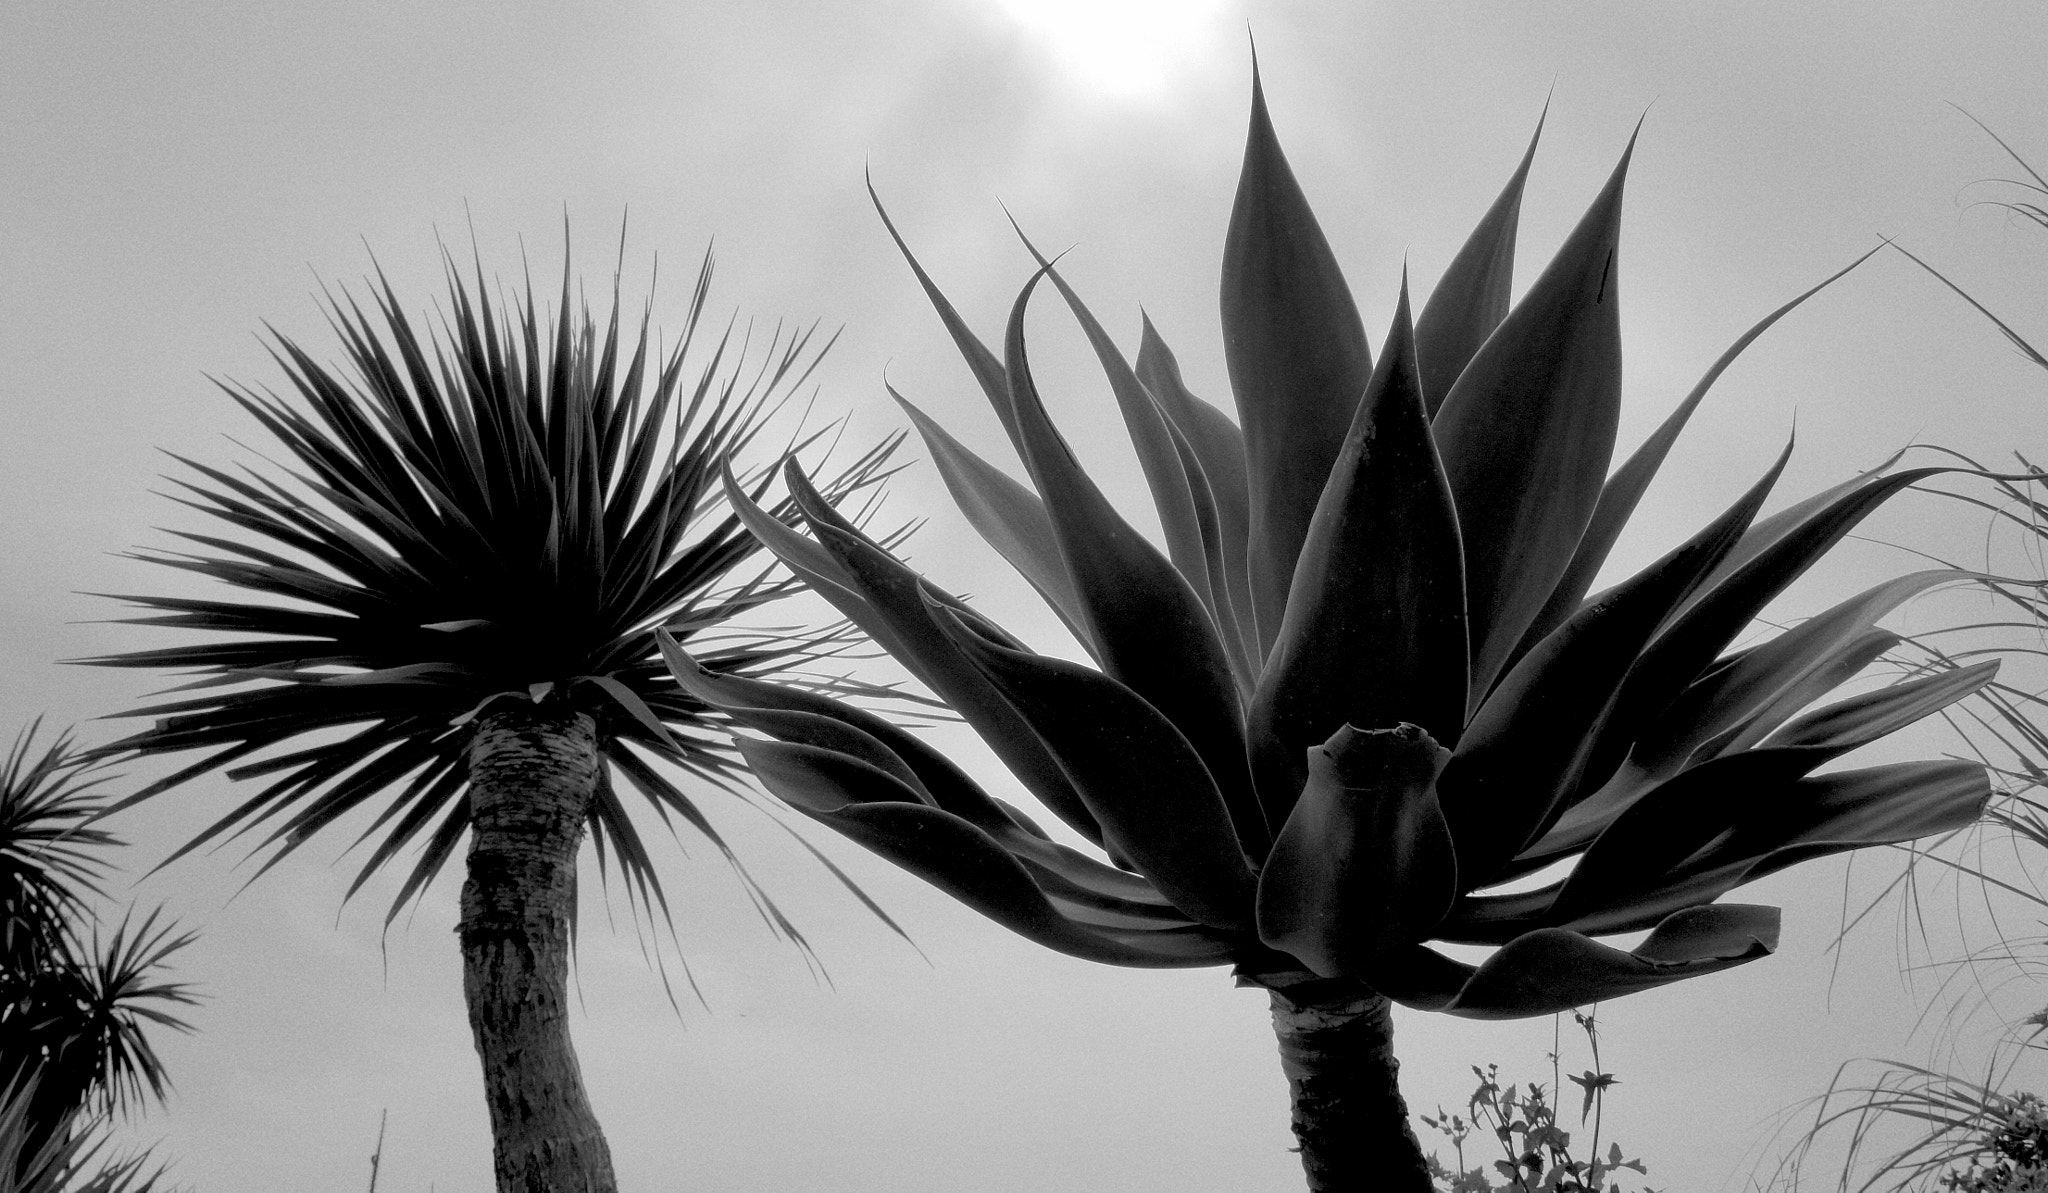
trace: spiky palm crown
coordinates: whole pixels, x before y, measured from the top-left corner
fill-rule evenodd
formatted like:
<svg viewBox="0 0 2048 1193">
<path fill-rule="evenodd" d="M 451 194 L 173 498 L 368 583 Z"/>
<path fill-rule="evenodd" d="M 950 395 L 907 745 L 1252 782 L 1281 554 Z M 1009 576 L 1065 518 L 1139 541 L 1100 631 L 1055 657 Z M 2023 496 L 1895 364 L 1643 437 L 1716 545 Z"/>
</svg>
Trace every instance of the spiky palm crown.
<svg viewBox="0 0 2048 1193">
<path fill-rule="evenodd" d="M 146 800 L 214 771 L 264 784 L 171 856 L 260 829 L 265 869 L 358 807 L 377 807 L 359 842 L 373 842 L 349 894 L 410 846 L 420 846 L 389 912 L 421 893 L 453 853 L 469 822 L 464 753 L 474 718 L 505 701 L 568 704 L 594 718 L 605 761 L 589 822 L 601 861 L 615 857 L 631 897 L 661 903 L 650 855 L 612 777 L 709 838 L 739 867 L 692 796 L 656 763 L 718 781 L 734 766 L 703 705 L 669 679 L 654 645 L 657 628 L 700 642 L 713 666 L 730 674 L 788 674 L 850 642 L 839 628 L 797 638 L 732 623 L 795 590 L 725 508 L 716 463 L 755 444 L 772 414 L 807 381 L 825 348 L 812 330 L 771 332 L 764 351 L 736 321 L 707 337 L 701 327 L 713 264 L 708 252 L 697 275 L 680 335 L 664 354 L 643 311 L 637 334 L 622 334 L 618 282 L 603 324 L 575 297 L 565 250 L 562 290 L 552 313 L 526 288 L 495 306 L 478 262 L 473 285 L 445 258 L 449 304 L 433 332 L 421 334 L 380 270 L 370 312 L 345 292 L 327 297 L 328 318 L 346 350 L 346 368 L 324 366 L 292 339 L 272 331 L 272 355 L 290 380 L 290 398 L 231 382 L 222 389 L 285 448 L 285 464 L 236 472 L 177 457 L 197 478 L 176 480 L 175 499 L 224 525 L 225 534 L 177 532 L 195 550 L 135 556 L 225 584 L 229 596 L 120 596 L 151 612 L 130 622 L 200 633 L 198 641 L 88 660 L 103 665 L 184 672 L 183 694 L 124 715 L 156 718 L 151 727 L 103 747 L 107 757 L 206 752 L 123 803 Z M 828 485 L 841 497 L 872 496 L 894 441 L 858 457 Z M 786 450 L 826 445 L 817 431 Z"/>
<path fill-rule="evenodd" d="M 167 960 L 194 940 L 157 913 L 125 918 L 109 933 L 102 933 L 93 904 L 107 895 L 101 884 L 112 864 L 105 855 L 122 841 L 97 823 L 113 802 L 103 790 L 110 776 L 65 732 L 38 749 L 35 725 L 19 734 L 0 765 L 0 901 L 4 901 L 5 950 L 0 959 L 0 1087 L 20 1103 L 0 1109 L 0 1124 L 14 1122 L 27 1142 L 64 1134 L 66 1125 L 87 1115 L 101 1119 L 165 1094 L 168 1076 L 148 1034 L 151 1028 L 190 1030 L 174 1009 L 197 1002 L 191 986 L 165 976 Z"/>
<path fill-rule="evenodd" d="M 1509 286 L 1527 155 L 1414 320 L 1405 291 L 1376 361 L 1341 273 L 1279 147 L 1255 78 L 1250 133 L 1224 254 L 1221 316 L 1238 423 L 1190 394 L 1167 344 L 1148 321 L 1133 364 L 1046 259 L 1012 308 L 1000 357 L 978 340 L 897 236 L 897 242 L 1002 422 L 1032 481 L 1021 485 L 903 403 L 965 516 L 1059 614 L 1095 666 L 1042 655 L 903 566 L 788 468 L 809 538 L 732 492 L 750 528 L 972 725 L 1028 791 L 1117 865 L 1058 844 L 910 733 L 819 695 L 718 674 L 671 648 L 678 679 L 756 733 L 738 743 L 764 785 L 791 804 L 1032 939 L 1077 956 L 1140 967 L 1232 963 L 1268 985 L 1352 978 L 1407 1004 L 1480 1018 L 1541 1014 L 1727 968 L 1775 947 L 1778 909 L 1716 901 L 1736 886 L 1803 859 L 1950 830 L 1975 818 L 1989 794 L 1981 765 L 1922 761 L 1816 774 L 1820 766 L 1982 688 L 1997 664 L 1938 670 L 1807 711 L 1899 640 L 1875 621 L 1956 572 L 1923 572 L 1888 581 L 1746 650 L 1730 647 L 1768 603 L 1883 500 L 1940 469 L 1878 470 L 1759 518 L 1784 459 L 1695 536 L 1627 581 L 1591 593 L 1612 545 L 1681 429 L 1721 371 L 1808 290 L 1745 333 L 1643 445 L 1609 475 L 1621 394 L 1617 251 L 1626 156 L 1548 267 L 1514 303 Z M 1097 354 L 1148 482 L 1167 546 L 1155 548 L 1112 508 L 1048 418 L 1030 374 L 1023 313 L 1041 279 L 1057 287 Z M 1499 946 L 1477 967 L 1430 947 L 1430 942 Z M 1627 951 L 1592 937 L 1648 929 Z M 1565 877 L 1531 886 L 1540 871 L 1568 863 Z"/>
</svg>

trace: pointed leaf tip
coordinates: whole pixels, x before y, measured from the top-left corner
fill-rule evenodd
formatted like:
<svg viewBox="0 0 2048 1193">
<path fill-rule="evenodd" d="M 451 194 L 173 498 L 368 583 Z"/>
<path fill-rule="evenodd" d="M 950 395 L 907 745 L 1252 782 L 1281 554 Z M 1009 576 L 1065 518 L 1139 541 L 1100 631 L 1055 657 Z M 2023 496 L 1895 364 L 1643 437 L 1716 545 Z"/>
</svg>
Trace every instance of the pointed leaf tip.
<svg viewBox="0 0 2048 1193">
<path fill-rule="evenodd" d="M 1446 398 L 1433 427 L 1456 502 L 1464 544 L 1473 654 L 1472 693 L 1475 700 L 1487 691 L 1564 574 L 1599 498 L 1615 440 L 1620 400 L 1621 350 L 1615 273 L 1623 189 L 1629 157 L 1627 152 L 1552 262 L 1469 363 Z"/>
<path fill-rule="evenodd" d="M 1256 78 L 1240 180 L 1226 237 L 1220 298 L 1226 362 L 1245 438 L 1251 518 L 1251 598 L 1261 647 L 1269 646 L 1278 632 L 1295 560 L 1326 478 L 1372 371 L 1372 359 L 1360 317 L 1342 272 L 1273 131 L 1261 85 Z"/>
</svg>

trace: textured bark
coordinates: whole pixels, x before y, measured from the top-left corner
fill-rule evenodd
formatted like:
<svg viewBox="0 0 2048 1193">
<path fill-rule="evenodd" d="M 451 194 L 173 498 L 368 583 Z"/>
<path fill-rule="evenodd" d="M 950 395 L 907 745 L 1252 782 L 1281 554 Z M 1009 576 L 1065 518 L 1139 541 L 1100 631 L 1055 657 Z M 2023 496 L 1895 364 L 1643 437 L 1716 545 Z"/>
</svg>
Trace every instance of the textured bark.
<svg viewBox="0 0 2048 1193">
<path fill-rule="evenodd" d="M 496 1186 L 499 1193 L 616 1193 L 608 1146 L 588 1101 L 566 1019 L 570 928 L 575 911 L 575 861 L 601 766 L 592 718 L 565 707 L 521 705 L 480 717 L 468 754 L 472 835 L 458 929 L 464 963 L 464 991 L 475 1045 L 481 1060 L 493 1136 Z"/>
<path fill-rule="evenodd" d="M 1433 1186 L 1397 1082 L 1399 1064 L 1393 1053 L 1390 1001 L 1358 983 L 1338 980 L 1314 980 L 1285 985 L 1269 985 L 1274 1026 L 1292 1100 L 1292 1126 L 1311 1193 L 1427 1193 Z"/>
</svg>

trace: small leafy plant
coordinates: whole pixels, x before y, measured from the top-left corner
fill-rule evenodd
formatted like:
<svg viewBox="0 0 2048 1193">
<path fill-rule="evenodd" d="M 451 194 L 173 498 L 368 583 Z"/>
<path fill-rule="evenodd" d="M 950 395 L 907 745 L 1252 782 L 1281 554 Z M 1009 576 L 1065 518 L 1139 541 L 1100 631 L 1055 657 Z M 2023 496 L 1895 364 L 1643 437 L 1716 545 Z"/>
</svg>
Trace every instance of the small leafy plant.
<svg viewBox="0 0 2048 1193">
<path fill-rule="evenodd" d="M 1419 1116 L 1424 1124 L 1443 1135 L 1455 1151 L 1456 1168 L 1447 1168 L 1434 1153 L 1429 1158 L 1430 1171 L 1439 1190 L 1450 1193 L 1622 1193 L 1615 1175 L 1625 1169 L 1644 1176 L 1648 1167 L 1639 1159 L 1629 1158 L 1618 1143 L 1610 1141 L 1604 1159 L 1600 1151 L 1604 1094 L 1618 1079 L 1601 1067 L 1596 1015 L 1573 1010 L 1572 1017 L 1587 1039 L 1593 1066 L 1578 1075 L 1560 1075 L 1560 1049 L 1550 1052 L 1553 1082 L 1500 1085 L 1498 1064 L 1472 1068 L 1479 1082 L 1467 1103 L 1467 1117 L 1443 1112 Z M 1584 1093 L 1579 1123 L 1593 1122 L 1588 1161 L 1574 1157 L 1571 1134 L 1559 1125 L 1554 1095 L 1568 1079 Z M 1468 1168 L 1464 1143 L 1477 1132 L 1496 1139 L 1503 1158 Z M 1645 1185 L 1641 1193 L 1657 1193 Z M 1496 1184 L 1489 1172 L 1501 1178 Z"/>
</svg>

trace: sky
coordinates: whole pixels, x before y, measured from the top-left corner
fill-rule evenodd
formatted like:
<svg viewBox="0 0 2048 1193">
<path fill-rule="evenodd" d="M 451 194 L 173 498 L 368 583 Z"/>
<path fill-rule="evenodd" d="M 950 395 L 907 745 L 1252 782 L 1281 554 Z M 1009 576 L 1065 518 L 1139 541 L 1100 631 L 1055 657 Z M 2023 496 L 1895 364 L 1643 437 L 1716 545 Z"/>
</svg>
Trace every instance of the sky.
<svg viewBox="0 0 2048 1193">
<path fill-rule="evenodd" d="M 1177 350 L 1194 391 L 1228 407 L 1215 304 L 1223 232 L 1242 150 L 1254 36 L 1276 128 L 1379 342 L 1406 264 L 1420 299 L 1511 170 L 1547 99 L 1550 112 L 1526 200 L 1518 277 L 1532 279 L 1642 121 L 1620 250 L 1626 446 L 1642 436 L 1752 321 L 1890 235 L 2025 325 L 2048 301 L 2048 242 L 1987 204 L 2011 166 L 1964 112 L 2048 161 L 2048 12 L 2035 3 L 1387 3 L 1292 0 L 927 0 L 614 3 L 17 0 L 0 11 L 0 511 L 0 733 L 42 715 L 99 742 L 152 682 L 60 661 L 160 644 L 98 593 L 164 591 L 176 580 L 122 554 L 196 523 L 163 496 L 171 452 L 211 463 L 254 462 L 264 445 L 209 378 L 278 383 L 260 336 L 267 324 L 335 356 L 317 301 L 323 282 L 359 283 L 375 258 L 416 311 L 432 307 L 443 243 L 507 276 L 555 269 L 566 217 L 583 274 L 601 287 L 624 229 L 627 294 L 644 291 L 659 259 L 656 323 L 678 324 L 697 259 L 715 243 L 714 312 L 845 329 L 820 373 L 816 409 L 863 443 L 903 427 L 884 378 L 990 457 L 1011 463 L 992 417 L 869 207 L 862 171 L 960 310 L 990 337 L 1031 269 L 1003 214 L 1067 255 L 1065 272 L 1127 345 L 1143 308 Z M 905 926 L 913 948 L 856 908 L 769 814 L 733 797 L 707 797 L 716 821 L 807 933 L 826 976 L 766 931 L 726 869 L 697 841 L 663 854 L 679 949 L 707 1002 L 672 1008 L 621 903 L 586 897 L 574 1033 L 624 1188 L 943 1191 L 1298 1189 L 1265 999 L 1216 970 L 1135 973 L 1068 960 L 1013 937 L 849 844 L 799 826 Z M 178 968 L 207 993 L 191 1035 L 162 1041 L 176 1094 L 123 1133 L 157 1145 L 180 1181 L 209 1193 L 360 1188 L 386 1111 L 380 1190 L 487 1190 L 490 1146 L 454 952 L 455 882 L 443 879 L 414 917 L 384 934 L 385 882 L 347 903 L 349 827 L 257 880 L 233 847 L 143 875 L 236 797 L 212 778 L 128 815 L 123 898 L 166 908 L 201 934 Z M 1782 1116 L 1859 1056 L 1923 1058 L 1946 1037 L 1917 1019 L 1975 911 L 1936 890 L 1925 941 L 1884 910 L 1833 947 L 1846 908 L 1881 888 L 1898 861 L 1796 869 L 1740 896 L 1787 910 L 1779 956 L 1601 1008 L 1604 1063 L 1618 1075 L 1604 1130 L 1649 1164 L 1655 1186 L 1744 1189 Z M 1718 511 L 1798 432 L 1781 495 L 1809 493 L 1920 439 L 1990 458 L 2041 450 L 2043 376 L 1903 256 L 1884 252 L 1772 331 L 1718 384 L 1647 499 L 1616 564 L 1643 563 Z M 1074 647 L 954 512 L 921 461 L 896 477 L 889 515 L 927 520 L 907 549 L 912 562 L 1049 651 Z M 1483 1024 L 1398 1012 L 1397 1045 L 1412 1108 L 1461 1107 L 1476 1063 L 1547 1082 L 1553 1022 Z M 1141 487 L 1076 329 L 1047 303 L 1033 309 L 1034 363 L 1056 419 L 1127 510 Z M 1906 496 L 1869 525 L 1871 537 L 1954 557 L 1983 553 L 1983 519 L 1937 498 Z M 1790 594 L 1791 616 L 1915 564 L 1902 547 L 1856 540 Z M 1957 748 L 1933 730 L 1858 759 L 1869 763 Z M 944 737 L 999 794 L 1015 791 L 985 753 Z"/>
</svg>

